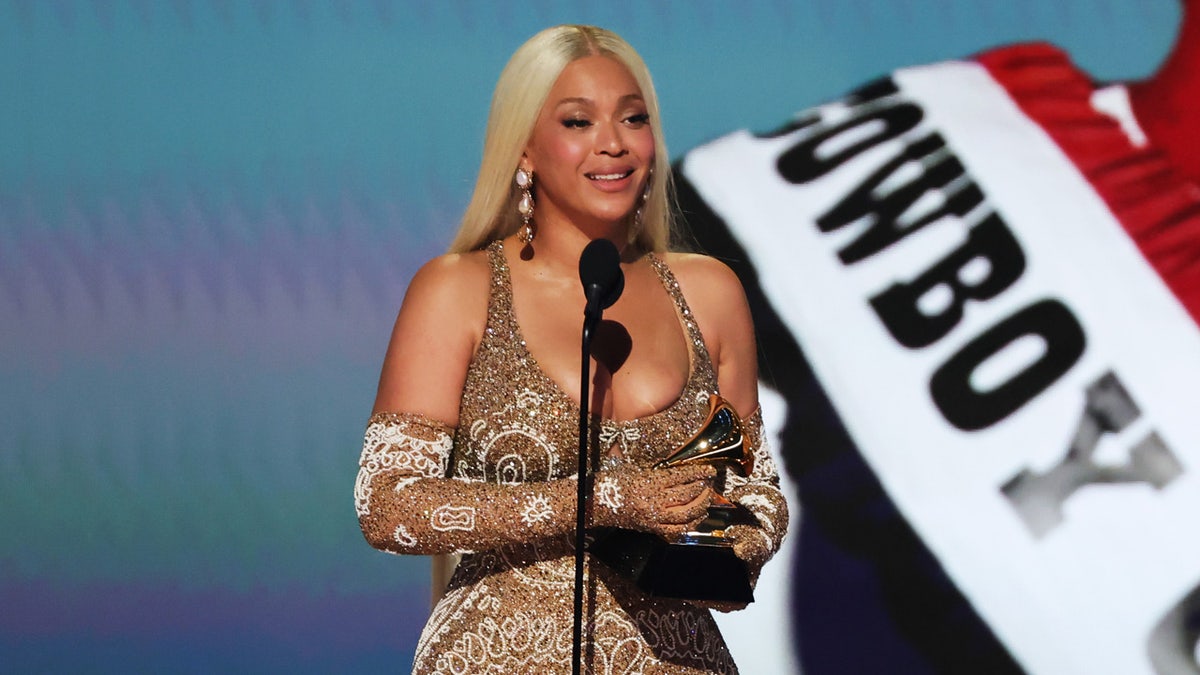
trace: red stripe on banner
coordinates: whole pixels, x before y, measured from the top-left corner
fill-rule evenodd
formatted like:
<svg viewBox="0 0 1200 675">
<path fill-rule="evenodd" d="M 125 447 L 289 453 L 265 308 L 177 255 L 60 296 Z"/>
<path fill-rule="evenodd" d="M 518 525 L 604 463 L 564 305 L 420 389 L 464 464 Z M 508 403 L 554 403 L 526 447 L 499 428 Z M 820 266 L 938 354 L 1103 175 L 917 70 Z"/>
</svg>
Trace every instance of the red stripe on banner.
<svg viewBox="0 0 1200 675">
<path fill-rule="evenodd" d="M 1175 171 L 1164 152 L 1149 143 L 1143 147 L 1134 146 L 1115 119 L 1096 110 L 1090 101 L 1095 88 L 1090 78 L 1075 66 L 1063 50 L 1043 42 L 1002 47 L 975 57 L 1029 118 L 1042 127 L 1092 185 L 1156 271 L 1198 324 L 1200 324 L 1200 188 Z"/>
</svg>

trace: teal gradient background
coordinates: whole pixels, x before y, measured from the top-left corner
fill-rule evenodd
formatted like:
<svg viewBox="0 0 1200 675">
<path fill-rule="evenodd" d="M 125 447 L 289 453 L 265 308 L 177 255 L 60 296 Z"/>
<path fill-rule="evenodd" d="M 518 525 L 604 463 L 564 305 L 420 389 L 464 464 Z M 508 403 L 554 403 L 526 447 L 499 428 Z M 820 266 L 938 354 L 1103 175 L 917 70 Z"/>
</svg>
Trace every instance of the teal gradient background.
<svg viewBox="0 0 1200 675">
<path fill-rule="evenodd" d="M 1099 80 L 1135 79 L 1151 72 L 1170 46 L 1178 16 L 1177 2 L 1141 0 L 837 0 L 721 2 L 405 2 L 386 0 L 0 0 L 0 533 L 0 670 L 15 672 L 390 672 L 407 670 L 428 609 L 428 560 L 377 553 L 363 542 L 353 515 L 352 488 L 361 436 L 394 314 L 416 267 L 446 247 L 473 183 L 492 84 L 510 53 L 537 29 L 561 22 L 595 23 L 616 30 L 642 52 L 657 81 L 669 146 L 676 155 L 737 128 L 774 128 L 792 113 L 902 65 L 947 59 L 1018 40 L 1047 39 L 1064 47 Z"/>
</svg>

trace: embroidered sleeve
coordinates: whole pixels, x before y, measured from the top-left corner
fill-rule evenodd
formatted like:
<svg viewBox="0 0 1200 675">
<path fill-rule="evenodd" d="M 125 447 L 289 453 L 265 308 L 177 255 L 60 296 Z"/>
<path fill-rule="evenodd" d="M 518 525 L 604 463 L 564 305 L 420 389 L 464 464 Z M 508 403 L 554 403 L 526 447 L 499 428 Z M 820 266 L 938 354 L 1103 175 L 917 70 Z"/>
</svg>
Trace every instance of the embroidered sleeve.
<svg viewBox="0 0 1200 675">
<path fill-rule="evenodd" d="M 453 443 L 451 427 L 419 415 L 403 413 L 377 413 L 368 420 L 355 489 L 355 507 L 364 536 L 374 547 L 396 553 L 428 554 L 490 550 L 507 544 L 564 534 L 574 527 L 576 489 L 574 479 L 535 483 L 501 484 L 468 481 L 447 477 Z"/>
<path fill-rule="evenodd" d="M 744 434 L 754 454 L 754 467 L 750 475 L 744 478 L 731 472 L 727 473 L 725 495 L 730 500 L 744 507 L 754 515 L 758 525 L 733 525 L 728 533 L 739 541 L 736 547 L 739 555 L 745 559 L 755 579 L 763 564 L 778 550 L 787 531 L 788 519 L 788 507 L 780 486 L 778 474 L 763 427 L 761 409 L 756 409 L 752 415 L 744 420 Z"/>
</svg>

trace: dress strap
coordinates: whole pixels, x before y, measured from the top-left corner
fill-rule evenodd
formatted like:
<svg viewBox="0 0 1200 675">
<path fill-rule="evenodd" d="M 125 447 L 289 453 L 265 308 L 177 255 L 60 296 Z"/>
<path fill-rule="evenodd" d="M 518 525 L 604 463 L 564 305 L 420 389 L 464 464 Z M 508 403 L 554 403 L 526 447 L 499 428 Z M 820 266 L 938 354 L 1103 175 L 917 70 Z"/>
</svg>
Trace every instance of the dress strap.
<svg viewBox="0 0 1200 675">
<path fill-rule="evenodd" d="M 696 321 L 673 273 L 665 262 L 651 251 L 646 255 L 652 267 L 658 275 L 668 294 L 674 302 L 679 316 L 684 325 L 693 355 L 695 365 L 705 364 L 707 370 L 712 371 L 710 355 Z"/>
<path fill-rule="evenodd" d="M 489 295 L 487 324 L 488 328 L 497 329 L 508 328 L 513 316 L 512 309 L 512 294 L 511 279 L 507 261 L 504 255 L 502 240 L 495 240 L 487 246 L 488 259 L 491 269 L 491 285 Z M 506 330 L 500 334 L 507 334 Z"/>
</svg>

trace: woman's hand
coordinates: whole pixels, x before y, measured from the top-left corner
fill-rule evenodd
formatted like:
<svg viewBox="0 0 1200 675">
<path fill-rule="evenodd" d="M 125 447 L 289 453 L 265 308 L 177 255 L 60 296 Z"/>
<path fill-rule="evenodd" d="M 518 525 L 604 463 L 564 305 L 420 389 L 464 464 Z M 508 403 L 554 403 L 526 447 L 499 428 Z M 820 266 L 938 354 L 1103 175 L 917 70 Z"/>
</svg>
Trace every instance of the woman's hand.
<svg viewBox="0 0 1200 675">
<path fill-rule="evenodd" d="M 733 548 L 736 556 L 747 563 L 751 569 L 759 569 L 770 557 L 772 552 L 769 540 L 759 527 L 748 525 L 733 525 L 726 530 L 726 535 L 733 540 Z"/>
<path fill-rule="evenodd" d="M 596 525 L 644 531 L 672 539 L 694 528 L 705 518 L 714 494 L 711 485 L 717 471 L 711 466 L 696 465 L 662 469 L 630 468 L 597 472 L 594 489 L 594 520 Z"/>
</svg>

